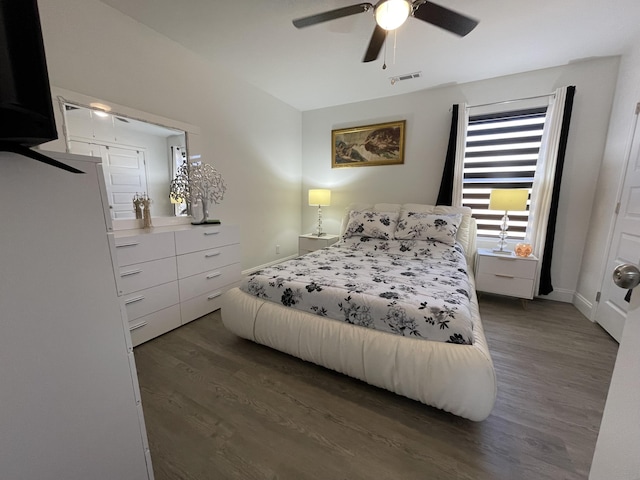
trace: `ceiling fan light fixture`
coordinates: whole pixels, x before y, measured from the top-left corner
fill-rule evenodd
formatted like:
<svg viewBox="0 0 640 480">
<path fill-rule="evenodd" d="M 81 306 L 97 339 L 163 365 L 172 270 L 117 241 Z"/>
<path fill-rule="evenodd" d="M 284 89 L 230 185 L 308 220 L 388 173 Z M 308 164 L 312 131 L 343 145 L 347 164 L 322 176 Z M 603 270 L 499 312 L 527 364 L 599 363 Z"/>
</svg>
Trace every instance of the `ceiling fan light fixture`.
<svg viewBox="0 0 640 480">
<path fill-rule="evenodd" d="M 385 0 L 376 7 L 375 14 L 376 23 L 382 28 L 388 31 L 394 30 L 403 24 L 411 13 L 411 4 L 406 0 Z"/>
</svg>

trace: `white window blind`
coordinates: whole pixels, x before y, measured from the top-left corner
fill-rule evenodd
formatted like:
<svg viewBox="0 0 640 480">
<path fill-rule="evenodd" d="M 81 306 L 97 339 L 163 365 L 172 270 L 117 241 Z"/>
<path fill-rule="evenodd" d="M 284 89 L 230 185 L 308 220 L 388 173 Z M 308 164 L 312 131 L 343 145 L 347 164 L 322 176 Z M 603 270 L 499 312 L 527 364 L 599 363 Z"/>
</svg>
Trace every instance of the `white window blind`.
<svg viewBox="0 0 640 480">
<path fill-rule="evenodd" d="M 469 116 L 463 171 L 462 205 L 471 207 L 473 216 L 477 221 L 479 236 L 497 238 L 504 211 L 488 211 L 490 191 L 495 188 L 519 188 L 531 190 L 540 148 L 547 107 L 529 109 L 473 116 Z M 509 214 L 509 238 L 524 238 L 529 216 L 528 212 L 514 212 Z"/>
</svg>

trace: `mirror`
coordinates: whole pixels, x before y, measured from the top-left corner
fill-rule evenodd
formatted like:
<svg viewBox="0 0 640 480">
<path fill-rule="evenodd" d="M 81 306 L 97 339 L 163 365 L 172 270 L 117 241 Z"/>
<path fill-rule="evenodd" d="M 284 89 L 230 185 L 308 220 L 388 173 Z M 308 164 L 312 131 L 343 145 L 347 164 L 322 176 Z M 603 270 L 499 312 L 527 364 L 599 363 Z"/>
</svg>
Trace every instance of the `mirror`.
<svg viewBox="0 0 640 480">
<path fill-rule="evenodd" d="M 135 218 L 133 207 L 133 199 L 135 195 L 147 195 L 152 201 L 152 211 L 155 216 L 172 216 L 182 212 L 171 204 L 169 197 L 169 185 L 175 174 L 176 170 L 186 159 L 186 136 L 184 131 L 144 122 L 95 107 L 91 108 L 64 101 L 63 108 L 67 145 L 69 153 L 74 153 L 101 157 L 107 190 L 111 215 L 114 220 Z"/>
<path fill-rule="evenodd" d="M 52 95 L 59 107 L 54 111 L 59 129 L 59 139 L 46 145 L 47 149 L 102 157 L 114 230 L 139 228 L 133 209 L 133 196 L 137 193 L 146 193 L 151 199 L 151 211 L 154 226 L 159 226 L 189 223 L 190 219 L 184 214 L 185 206 L 171 204 L 169 196 L 169 185 L 182 161 L 200 157 L 200 129 L 196 126 L 57 87 L 52 85 Z"/>
</svg>

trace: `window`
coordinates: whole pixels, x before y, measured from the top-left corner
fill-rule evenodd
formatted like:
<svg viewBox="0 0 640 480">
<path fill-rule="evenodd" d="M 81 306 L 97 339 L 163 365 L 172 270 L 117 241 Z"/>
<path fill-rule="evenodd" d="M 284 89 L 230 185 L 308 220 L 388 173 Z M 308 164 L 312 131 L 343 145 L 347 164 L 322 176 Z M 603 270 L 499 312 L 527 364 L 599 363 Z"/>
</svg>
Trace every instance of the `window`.
<svg viewBox="0 0 640 480">
<path fill-rule="evenodd" d="M 545 122 L 547 107 L 471 116 L 467 128 L 467 136 L 463 167 L 462 205 L 472 207 L 472 215 L 477 221 L 479 236 L 498 238 L 503 212 L 488 211 L 490 191 L 495 188 L 526 188 L 531 192 Z M 528 211 L 509 214 L 509 234 L 510 238 L 524 238 L 526 232 L 529 215 Z"/>
</svg>

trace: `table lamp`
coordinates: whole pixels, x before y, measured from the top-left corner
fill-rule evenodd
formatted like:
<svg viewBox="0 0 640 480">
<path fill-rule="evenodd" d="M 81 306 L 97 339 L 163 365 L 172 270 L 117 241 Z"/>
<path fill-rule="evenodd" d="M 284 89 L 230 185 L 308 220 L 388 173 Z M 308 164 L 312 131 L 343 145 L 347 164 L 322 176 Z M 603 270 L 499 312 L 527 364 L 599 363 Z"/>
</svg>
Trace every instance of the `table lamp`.
<svg viewBox="0 0 640 480">
<path fill-rule="evenodd" d="M 322 221 L 321 206 L 330 206 L 331 196 L 331 191 L 328 189 L 310 189 L 308 192 L 308 202 L 309 206 L 318 206 L 318 223 L 317 234 L 318 238 L 324 234 L 321 229 Z"/>
<path fill-rule="evenodd" d="M 494 248 L 493 253 L 510 255 L 511 251 L 505 250 L 508 226 L 509 219 L 507 215 L 508 211 L 526 211 L 529 193 L 528 189 L 495 189 L 490 192 L 489 210 L 500 210 L 504 211 L 504 215 L 502 219 L 501 230 L 499 234 L 499 240 L 497 248 Z"/>
</svg>

